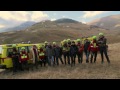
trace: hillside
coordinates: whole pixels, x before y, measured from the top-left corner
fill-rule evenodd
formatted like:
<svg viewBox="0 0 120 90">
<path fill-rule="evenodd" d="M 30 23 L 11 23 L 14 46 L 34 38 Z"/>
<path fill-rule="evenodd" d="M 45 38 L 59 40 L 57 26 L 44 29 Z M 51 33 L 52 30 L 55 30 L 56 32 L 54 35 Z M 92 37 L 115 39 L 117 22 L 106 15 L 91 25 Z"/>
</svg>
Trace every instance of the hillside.
<svg viewBox="0 0 120 90">
<path fill-rule="evenodd" d="M 25 22 L 17 26 L 5 29 L 3 27 L 3 31 L 1 28 L 0 32 L 5 32 L 14 31 L 23 30 L 28 27 L 31 26 L 37 22 L 28 21 L 26 22 Z"/>
<path fill-rule="evenodd" d="M 65 18 L 65 20 L 62 20 L 66 22 L 64 22 L 60 23 L 55 21 L 50 21 L 48 20 L 37 23 L 23 30 L 19 31 L 5 32 L 0 35 L 0 39 L 1 43 L 19 43 L 23 41 L 24 42 L 29 41 L 29 40 L 34 43 L 42 42 L 46 40 L 49 41 L 58 41 L 62 40 L 66 38 L 74 39 L 82 37 L 87 35 L 88 36 L 95 34 L 98 34 L 99 33 L 99 29 L 105 32 L 107 31 L 99 28 L 88 26 L 90 25 L 83 24 L 80 22 L 76 23 L 75 21 L 71 22 L 71 19 L 69 20 L 67 19 L 67 23 Z M 70 21 L 69 24 L 68 21 L 69 21 Z"/>
<path fill-rule="evenodd" d="M 46 40 L 51 42 L 55 41 L 58 42 L 64 39 L 69 39 L 67 38 L 74 39 L 75 39 L 88 36 L 94 35 L 98 35 L 99 31 L 100 32 L 106 33 L 105 34 L 109 40 L 108 39 L 108 43 L 114 43 L 119 41 L 120 39 L 120 37 L 116 35 L 119 35 L 120 33 L 119 31 L 112 30 L 110 31 L 97 27 L 93 25 L 88 25 L 80 23 L 82 22 L 78 22 L 76 23 L 75 21 L 71 22 L 71 18 L 69 21 L 68 18 L 66 23 L 66 18 L 64 21 L 63 19 L 64 22 L 58 23 L 60 22 L 52 21 L 48 20 L 37 23 L 23 30 L 17 31 L 13 31 L 1 33 L 0 38 L 1 44 L 6 43 L 18 43 L 30 41 L 34 43 L 37 43 L 46 41 Z M 69 23 L 67 22 L 70 21 Z"/>
<path fill-rule="evenodd" d="M 110 16 L 109 16 L 97 19 L 87 23 L 89 24 L 87 25 L 95 25 L 99 27 L 104 28 L 110 30 L 108 29 L 113 30 L 119 30 L 120 28 L 120 15 L 112 15 Z"/>
<path fill-rule="evenodd" d="M 64 18 L 56 20 L 53 22 L 60 23 L 81 23 L 72 19 Z"/>
</svg>

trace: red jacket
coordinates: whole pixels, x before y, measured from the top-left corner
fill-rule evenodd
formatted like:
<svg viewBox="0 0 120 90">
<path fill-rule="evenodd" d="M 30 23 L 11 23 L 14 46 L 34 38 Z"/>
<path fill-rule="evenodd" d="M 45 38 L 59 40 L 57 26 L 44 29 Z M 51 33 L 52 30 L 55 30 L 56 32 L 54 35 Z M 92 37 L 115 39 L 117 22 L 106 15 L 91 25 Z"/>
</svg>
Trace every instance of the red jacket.
<svg viewBox="0 0 120 90">
<path fill-rule="evenodd" d="M 82 53 L 84 49 L 84 45 L 83 45 L 79 43 L 77 45 L 78 49 L 78 53 Z"/>
<path fill-rule="evenodd" d="M 88 51 L 97 52 L 99 50 L 98 43 L 97 45 L 96 40 L 93 40 L 91 44 L 89 45 L 88 50 Z"/>
<path fill-rule="evenodd" d="M 20 62 L 23 62 L 29 60 L 28 52 L 27 54 L 25 51 L 21 51 L 20 54 L 20 60 L 19 58 Z"/>
</svg>

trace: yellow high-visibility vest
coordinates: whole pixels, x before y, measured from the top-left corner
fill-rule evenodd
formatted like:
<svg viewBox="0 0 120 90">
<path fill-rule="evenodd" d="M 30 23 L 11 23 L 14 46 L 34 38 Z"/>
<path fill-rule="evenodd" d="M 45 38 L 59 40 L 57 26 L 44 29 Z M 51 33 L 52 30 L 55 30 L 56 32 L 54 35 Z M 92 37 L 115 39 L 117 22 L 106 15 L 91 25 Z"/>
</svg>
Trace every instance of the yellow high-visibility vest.
<svg viewBox="0 0 120 90">
<path fill-rule="evenodd" d="M 23 54 L 21 57 L 22 59 L 27 58 L 27 55 Z"/>
<path fill-rule="evenodd" d="M 45 54 L 43 52 L 38 55 L 40 56 L 44 56 Z"/>
<path fill-rule="evenodd" d="M 93 43 L 93 46 L 96 47 L 96 43 Z"/>
</svg>

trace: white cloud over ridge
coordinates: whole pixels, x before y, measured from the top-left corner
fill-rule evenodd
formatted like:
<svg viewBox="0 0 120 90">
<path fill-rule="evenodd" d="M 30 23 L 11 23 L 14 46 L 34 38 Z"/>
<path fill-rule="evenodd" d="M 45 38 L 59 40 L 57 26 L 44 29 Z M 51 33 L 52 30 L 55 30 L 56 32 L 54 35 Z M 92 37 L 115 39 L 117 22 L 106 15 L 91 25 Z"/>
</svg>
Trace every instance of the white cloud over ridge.
<svg viewBox="0 0 120 90">
<path fill-rule="evenodd" d="M 105 11 L 84 11 L 83 19 L 84 18 L 90 18 L 101 14 L 105 13 Z"/>
<path fill-rule="evenodd" d="M 5 19 L 3 20 L 8 20 L 21 21 L 40 21 L 44 19 L 48 18 L 48 15 L 43 13 L 44 12 L 38 11 L 31 11 L 33 12 L 25 11 L 0 11 L 0 18 Z"/>
<path fill-rule="evenodd" d="M 0 28 L 4 28 L 6 26 L 1 24 L 0 23 Z"/>
<path fill-rule="evenodd" d="M 37 22 L 47 19 L 49 16 L 41 11 L 30 11 L 32 12 L 28 11 L 0 11 L 0 19 L 4 20 L 5 21 L 0 21 L 0 27 L 1 29 L 4 25 L 4 28 L 6 25 L 6 27 L 18 25 L 24 22 L 28 21 L 32 21 Z"/>
<path fill-rule="evenodd" d="M 57 19 L 53 18 L 52 17 L 51 21 L 55 21 Z"/>
</svg>

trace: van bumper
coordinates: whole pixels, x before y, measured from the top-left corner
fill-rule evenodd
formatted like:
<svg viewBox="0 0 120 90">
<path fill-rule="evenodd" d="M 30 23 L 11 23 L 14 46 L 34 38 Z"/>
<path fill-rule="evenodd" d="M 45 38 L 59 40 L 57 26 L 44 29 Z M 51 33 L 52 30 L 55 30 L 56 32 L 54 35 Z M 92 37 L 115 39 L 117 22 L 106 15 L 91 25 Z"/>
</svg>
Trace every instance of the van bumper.
<svg viewBox="0 0 120 90">
<path fill-rule="evenodd" d="M 0 65 L 0 69 L 6 69 L 6 65 Z"/>
</svg>

